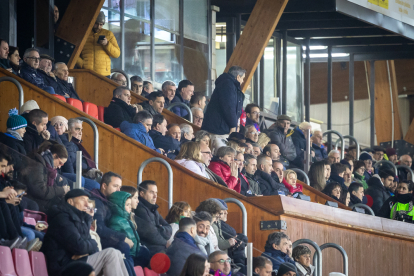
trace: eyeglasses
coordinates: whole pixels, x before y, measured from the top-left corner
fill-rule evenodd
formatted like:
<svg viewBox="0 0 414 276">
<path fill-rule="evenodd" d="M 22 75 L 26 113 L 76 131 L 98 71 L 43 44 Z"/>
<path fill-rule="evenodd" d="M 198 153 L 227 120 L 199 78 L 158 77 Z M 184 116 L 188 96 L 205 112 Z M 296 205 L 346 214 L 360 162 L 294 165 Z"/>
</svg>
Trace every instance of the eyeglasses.
<svg viewBox="0 0 414 276">
<path fill-rule="evenodd" d="M 26 57 L 29 59 L 33 59 L 35 61 L 40 61 L 40 58 L 34 57 Z"/>
<path fill-rule="evenodd" d="M 217 262 L 221 264 L 227 263 L 226 262 L 230 264 L 231 262 L 231 258 L 229 258 L 225 260 L 223 259 L 221 259 L 217 261 L 211 263 L 215 263 Z"/>
</svg>

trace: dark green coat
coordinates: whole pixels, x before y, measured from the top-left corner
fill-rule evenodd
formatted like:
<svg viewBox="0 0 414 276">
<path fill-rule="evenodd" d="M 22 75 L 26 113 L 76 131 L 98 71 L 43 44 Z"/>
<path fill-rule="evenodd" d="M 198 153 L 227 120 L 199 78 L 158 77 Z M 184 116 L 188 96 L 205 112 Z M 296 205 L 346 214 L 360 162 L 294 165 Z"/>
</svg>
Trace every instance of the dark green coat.
<svg viewBox="0 0 414 276">
<path fill-rule="evenodd" d="M 109 220 L 108 227 L 114 230 L 122 233 L 126 235 L 129 239 L 133 241 L 134 245 L 130 250 L 130 256 L 136 256 L 140 249 L 140 240 L 139 236 L 132 223 L 130 219 L 130 215 L 125 209 L 125 203 L 131 195 L 126 192 L 119 191 L 113 193 L 106 199 L 113 204 L 109 204 L 112 215 L 111 219 Z"/>
</svg>

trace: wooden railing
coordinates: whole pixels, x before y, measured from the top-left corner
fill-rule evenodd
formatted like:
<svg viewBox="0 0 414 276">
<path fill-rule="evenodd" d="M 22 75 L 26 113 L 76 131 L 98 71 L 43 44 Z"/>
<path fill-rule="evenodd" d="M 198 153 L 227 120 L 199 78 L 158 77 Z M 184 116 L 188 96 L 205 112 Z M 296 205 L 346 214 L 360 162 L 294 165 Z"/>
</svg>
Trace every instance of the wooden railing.
<svg viewBox="0 0 414 276">
<path fill-rule="evenodd" d="M 200 202 L 208 198 L 238 198 L 247 208 L 247 223 L 248 238 L 255 246 L 254 255 L 260 255 L 269 234 L 275 230 L 261 230 L 260 226 L 263 221 L 284 220 L 287 224 L 286 232 L 292 240 L 307 238 L 321 244 L 328 242 L 334 242 L 344 247 L 348 254 L 350 266 L 349 271 L 351 276 L 380 275 L 411 275 L 414 267 L 411 257 L 414 250 L 414 233 L 412 225 L 353 212 L 339 208 L 334 208 L 322 205 L 328 198 L 305 185 L 305 194 L 311 195 L 312 200 L 319 203 L 303 201 L 291 198 L 277 196 L 245 197 L 196 174 L 164 156 L 159 154 L 103 123 L 19 78 L 15 78 L 20 81 L 25 93 L 25 101 L 31 99 L 36 100 L 41 108 L 49 114 L 49 118 L 59 115 L 69 118 L 84 116 L 94 121 L 97 126 L 100 135 L 99 158 L 100 169 L 105 172 L 110 170 L 122 175 L 124 185 L 136 186 L 137 173 L 139 166 L 143 161 L 155 156 L 162 158 L 171 164 L 174 184 L 174 201 L 187 201 L 195 209 Z M 160 163 L 151 163 L 144 169 L 143 180 L 150 179 L 157 181 L 159 193 L 158 203 L 160 213 L 165 216 L 168 210 L 168 195 L 167 170 Z M 0 86 L 0 129 L 5 132 L 8 110 L 18 105 L 18 91 L 12 83 L 3 82 Z M 325 250 L 323 255 L 325 276 L 332 271 L 341 271 L 341 258 L 338 252 Z M 229 204 L 229 222 L 239 233 L 242 229 L 240 208 L 233 204 Z M 85 124 L 83 138 L 86 149 L 91 153 L 93 152 L 93 133 L 91 128 Z M 0 76 L 15 76 L 0 68 Z"/>
</svg>

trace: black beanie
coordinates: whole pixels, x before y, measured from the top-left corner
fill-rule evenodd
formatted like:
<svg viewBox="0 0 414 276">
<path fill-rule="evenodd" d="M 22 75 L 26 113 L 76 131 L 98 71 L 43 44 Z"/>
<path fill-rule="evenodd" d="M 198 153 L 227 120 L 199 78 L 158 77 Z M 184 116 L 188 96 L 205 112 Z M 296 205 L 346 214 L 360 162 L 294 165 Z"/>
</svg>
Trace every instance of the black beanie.
<svg viewBox="0 0 414 276">
<path fill-rule="evenodd" d="M 288 262 L 284 262 L 286 263 L 281 264 L 278 271 L 277 276 L 282 276 L 286 273 L 291 271 L 297 273 L 297 271 L 296 266 Z"/>
<path fill-rule="evenodd" d="M 87 263 L 85 262 L 80 261 L 76 261 L 71 263 L 64 268 L 61 273 L 62 276 L 89 276 L 92 271 L 94 271 L 93 267 Z"/>
</svg>

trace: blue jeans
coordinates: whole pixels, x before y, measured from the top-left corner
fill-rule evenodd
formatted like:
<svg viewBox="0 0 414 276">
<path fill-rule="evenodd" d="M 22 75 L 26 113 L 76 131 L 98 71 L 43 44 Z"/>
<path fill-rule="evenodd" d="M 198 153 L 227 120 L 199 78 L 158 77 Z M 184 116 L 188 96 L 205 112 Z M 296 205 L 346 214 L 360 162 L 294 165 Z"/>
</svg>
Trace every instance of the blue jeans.
<svg viewBox="0 0 414 276">
<path fill-rule="evenodd" d="M 22 225 L 21 230 L 24 236 L 28 238 L 26 239 L 30 241 L 36 238 L 39 238 L 40 242 L 41 240 L 42 242 L 45 235 L 45 233 L 35 230 L 29 227 L 23 226 Z"/>
<path fill-rule="evenodd" d="M 100 189 L 100 184 L 97 182 L 93 180 L 86 178 L 82 177 L 82 188 L 83 186 L 85 190 L 90 191 L 94 189 Z M 74 182 L 76 182 L 76 174 L 68 173 L 63 173 L 63 176 Z M 73 188 L 72 186 L 71 189 Z"/>
<path fill-rule="evenodd" d="M 42 89 L 47 92 L 49 92 L 47 93 L 54 95 L 52 94 L 56 94 L 54 88 L 50 86 L 47 86 Z"/>
</svg>

